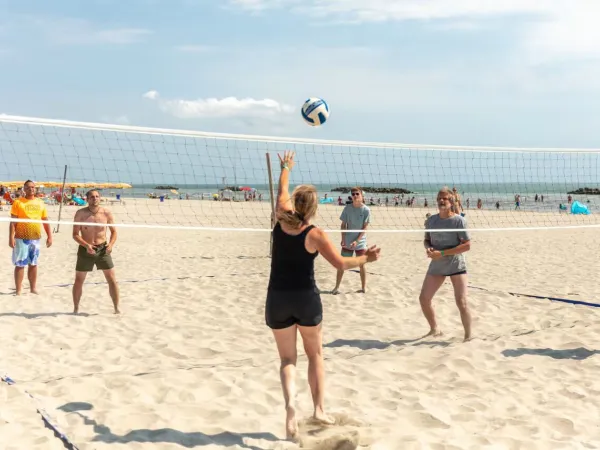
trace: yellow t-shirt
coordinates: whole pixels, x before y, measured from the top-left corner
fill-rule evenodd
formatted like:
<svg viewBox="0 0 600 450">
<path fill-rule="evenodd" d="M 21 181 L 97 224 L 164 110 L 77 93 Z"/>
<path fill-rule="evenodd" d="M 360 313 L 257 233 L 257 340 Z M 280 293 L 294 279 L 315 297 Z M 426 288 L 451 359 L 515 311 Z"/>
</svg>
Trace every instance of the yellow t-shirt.
<svg viewBox="0 0 600 450">
<path fill-rule="evenodd" d="M 15 200 L 11 208 L 10 214 L 20 219 L 41 220 L 48 218 L 46 206 L 42 199 L 36 198 L 29 200 L 23 197 L 20 197 Z M 35 223 L 16 223 L 15 236 L 16 239 L 31 239 L 36 240 L 41 238 L 41 224 Z"/>
</svg>

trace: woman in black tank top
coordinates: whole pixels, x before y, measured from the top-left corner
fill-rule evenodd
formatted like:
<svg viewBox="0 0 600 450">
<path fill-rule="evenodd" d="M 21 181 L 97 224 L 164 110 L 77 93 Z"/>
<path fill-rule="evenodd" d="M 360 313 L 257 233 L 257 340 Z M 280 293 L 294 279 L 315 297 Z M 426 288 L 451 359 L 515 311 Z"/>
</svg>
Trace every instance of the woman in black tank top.
<svg viewBox="0 0 600 450">
<path fill-rule="evenodd" d="M 308 360 L 308 377 L 314 405 L 313 419 L 328 424 L 333 424 L 334 420 L 326 415 L 324 408 L 324 372 L 322 350 L 322 326 L 323 310 L 320 295 L 315 283 L 314 262 L 319 253 L 336 269 L 345 270 L 378 260 L 380 251 L 376 246 L 370 247 L 364 256 L 343 258 L 327 235 L 309 222 L 317 213 L 318 198 L 316 188 L 310 185 L 298 185 L 290 197 L 289 190 L 289 174 L 294 165 L 294 153 L 285 151 L 283 158 L 278 154 L 281 165 L 276 214 L 277 222 L 273 230 L 273 247 L 270 276 L 265 309 L 265 322 L 273 331 L 281 361 L 280 372 L 286 411 L 286 435 L 289 440 L 297 437 L 297 423 L 295 405 L 295 374 L 297 358 L 297 331 L 301 335 Z"/>
</svg>

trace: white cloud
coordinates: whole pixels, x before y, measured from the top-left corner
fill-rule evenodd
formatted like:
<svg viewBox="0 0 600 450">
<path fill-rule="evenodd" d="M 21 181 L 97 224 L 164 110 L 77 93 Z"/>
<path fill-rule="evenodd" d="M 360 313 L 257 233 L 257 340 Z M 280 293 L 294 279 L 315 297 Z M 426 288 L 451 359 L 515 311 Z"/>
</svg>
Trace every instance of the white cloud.
<svg viewBox="0 0 600 450">
<path fill-rule="evenodd" d="M 213 51 L 216 50 L 216 47 L 205 45 L 182 45 L 174 47 L 176 51 L 187 53 L 208 53 Z"/>
<path fill-rule="evenodd" d="M 451 2 L 447 0 L 372 0 L 368 1 L 360 0 L 306 0 L 302 1 L 294 0 L 229 0 L 230 4 L 249 11 L 260 11 L 288 6 L 293 11 L 302 13 L 316 17 L 344 18 L 366 22 L 404 20 L 430 20 L 437 19 L 490 17 L 504 14 L 527 13 L 544 13 L 550 9 L 546 4 L 557 3 L 553 0 L 542 1 L 536 0 L 456 0 Z"/>
<path fill-rule="evenodd" d="M 143 98 L 148 98 L 146 99 L 154 100 L 158 98 L 159 94 L 158 92 L 154 90 L 151 90 L 143 94 Z"/>
<path fill-rule="evenodd" d="M 142 97 L 152 100 L 157 101 L 161 110 L 175 117 L 184 119 L 197 118 L 221 118 L 244 117 L 259 117 L 264 118 L 275 117 L 292 113 L 295 109 L 290 106 L 271 99 L 266 99 L 258 100 L 250 98 L 239 99 L 235 97 L 227 97 L 222 99 L 210 98 L 193 100 L 177 99 L 161 99 L 157 91 L 149 91 Z"/>
<path fill-rule="evenodd" d="M 600 58 L 600 28 L 597 24 L 600 20 L 600 1 L 594 0 L 383 0 L 229 0 L 229 5 L 250 12 L 260 12 L 278 8 L 330 23 L 352 23 L 402 21 L 421 21 L 438 29 L 469 31 L 486 28 L 485 20 L 495 18 L 523 18 L 524 33 L 520 37 L 520 45 L 518 49 L 529 62 L 540 63 L 564 60 Z"/>
</svg>

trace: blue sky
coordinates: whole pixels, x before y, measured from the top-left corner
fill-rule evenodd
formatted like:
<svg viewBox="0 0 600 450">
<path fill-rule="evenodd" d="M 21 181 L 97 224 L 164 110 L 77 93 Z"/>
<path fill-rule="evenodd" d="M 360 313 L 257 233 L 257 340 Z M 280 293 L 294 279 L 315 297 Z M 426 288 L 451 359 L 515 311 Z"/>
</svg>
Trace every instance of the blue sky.
<svg viewBox="0 0 600 450">
<path fill-rule="evenodd" d="M 436 144 L 542 146 L 596 146 L 600 112 L 600 4 L 590 1 L 402 0 L 127 0 L 64 0 L 58 1 L 0 0 L 0 113 L 238 133 L 271 134 L 326 138 Z M 303 125 L 298 109 L 308 96 L 321 96 L 330 103 L 332 114 L 327 125 L 316 130 Z M 142 96 L 151 90 L 160 94 L 153 100 Z M 261 104 L 267 98 L 277 103 L 275 109 Z M 207 99 L 216 99 L 212 106 L 202 102 Z"/>
<path fill-rule="evenodd" d="M 0 113 L 52 118 L 237 133 L 428 144 L 559 147 L 597 147 L 600 113 L 600 2 L 589 0 L 306 0 L 69 0 L 0 0 Z M 301 121 L 300 106 L 308 96 L 324 97 L 331 106 L 330 120 L 322 127 L 310 128 Z"/>
</svg>

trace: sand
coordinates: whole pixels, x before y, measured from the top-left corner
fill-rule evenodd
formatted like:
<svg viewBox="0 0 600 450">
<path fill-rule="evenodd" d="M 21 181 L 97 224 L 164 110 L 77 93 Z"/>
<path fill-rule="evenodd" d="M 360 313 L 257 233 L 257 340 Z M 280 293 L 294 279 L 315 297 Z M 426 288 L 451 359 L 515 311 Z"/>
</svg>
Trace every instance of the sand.
<svg viewBox="0 0 600 450">
<path fill-rule="evenodd" d="M 14 296 L 9 246 L 0 248 L 0 257 L 6 262 L 0 285 L 0 374 L 8 374 L 17 384 L 0 384 L 0 449 L 60 449 L 63 444 L 44 425 L 33 401 L 24 391 L 31 393 L 79 449 L 294 449 L 300 446 L 284 441 L 284 415 L 275 344 L 264 322 L 264 301 L 269 272 L 268 233 L 254 233 L 121 228 L 114 255 L 121 292 L 123 315 L 115 317 L 101 272 L 88 275 L 79 316 L 70 315 L 76 248 L 68 226 L 62 226 L 51 249 L 42 249 L 38 295 Z M 600 309 L 508 294 L 513 293 L 551 296 L 600 303 L 597 279 L 600 244 L 597 228 L 568 230 L 473 233 L 468 261 L 475 340 L 462 344 L 462 330 L 448 281 L 434 300 L 444 335 L 434 339 L 418 339 L 428 330 L 417 301 L 427 263 L 419 234 L 371 234 L 368 241 L 382 246 L 382 260 L 369 266 L 368 293 L 354 293 L 361 286 L 356 271 L 345 275 L 340 295 L 323 294 L 327 407 L 339 424 L 325 429 L 310 423 L 311 403 L 306 377 L 306 358 L 299 358 L 298 399 L 303 449 L 561 449 L 600 448 L 598 396 L 600 392 Z M 268 224 L 269 205 L 221 205 L 205 202 L 193 209 L 175 202 L 131 202 L 113 206 L 118 219 L 150 223 L 150 216 L 174 225 L 187 210 L 190 222 L 200 217 L 231 226 Z M 470 215 L 470 224 L 545 224 L 598 219 L 527 213 L 481 211 Z M 422 223 L 425 210 L 401 208 L 394 212 L 377 212 L 382 221 L 406 228 Z M 316 267 L 318 286 L 326 292 L 334 286 L 335 270 L 319 257 Z M 339 208 L 321 208 L 320 222 L 333 228 Z M 68 207 L 65 217 L 73 215 L 74 207 Z M 136 216 L 144 206 L 148 215 Z"/>
</svg>

